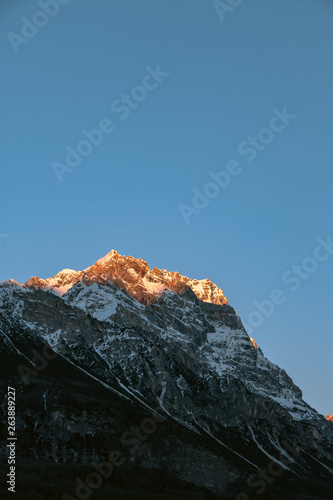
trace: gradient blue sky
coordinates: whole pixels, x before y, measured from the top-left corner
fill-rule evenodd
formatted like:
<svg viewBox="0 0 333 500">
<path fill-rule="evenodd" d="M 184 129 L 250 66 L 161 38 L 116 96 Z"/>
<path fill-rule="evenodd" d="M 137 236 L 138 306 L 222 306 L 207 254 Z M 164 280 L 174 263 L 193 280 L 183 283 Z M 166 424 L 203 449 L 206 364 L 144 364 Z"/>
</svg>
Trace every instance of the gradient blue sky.
<svg viewBox="0 0 333 500">
<path fill-rule="evenodd" d="M 333 413 L 332 382 L 333 319 L 332 296 L 333 255 L 294 292 L 281 282 L 282 273 L 312 254 L 318 238 L 332 234 L 332 172 L 333 4 L 328 0 L 272 0 L 243 2 L 221 22 L 210 0 L 70 0 L 16 55 L 7 37 L 8 32 L 21 33 L 23 16 L 30 19 L 39 8 L 37 1 L 12 0 L 0 3 L 1 54 L 1 231 L 9 236 L 0 243 L 0 280 L 11 278 L 24 282 L 32 275 L 46 278 L 65 268 L 84 269 L 113 248 L 124 254 L 146 259 L 150 265 L 178 271 L 190 277 L 211 278 L 224 290 L 230 303 L 244 320 L 254 309 L 253 301 L 266 299 L 274 288 L 282 288 L 287 300 L 252 334 L 268 357 L 286 370 L 302 389 L 306 400 L 323 414 Z M 113 118 L 116 128 L 61 184 L 50 167 L 53 161 L 64 162 L 66 145 L 76 146 L 82 138 L 81 130 L 95 128 L 103 117 Z M 178 210 L 179 203 L 191 204 L 193 188 L 203 189 L 212 170 L 219 171 L 231 159 L 239 160 L 244 170 L 187 225 Z M 274 108 L 285 107 L 297 117 L 250 163 L 236 151 L 239 144 L 268 124 Z M 141 83 L 148 65 L 157 66 L 170 74 L 123 122 L 110 109 L 111 102 Z"/>
</svg>

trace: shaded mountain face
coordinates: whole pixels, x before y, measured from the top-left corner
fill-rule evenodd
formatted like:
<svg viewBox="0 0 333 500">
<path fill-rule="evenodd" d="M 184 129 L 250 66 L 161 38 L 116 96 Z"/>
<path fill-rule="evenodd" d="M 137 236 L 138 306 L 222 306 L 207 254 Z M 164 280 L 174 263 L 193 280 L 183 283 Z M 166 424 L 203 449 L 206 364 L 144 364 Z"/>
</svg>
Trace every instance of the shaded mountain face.
<svg viewBox="0 0 333 500">
<path fill-rule="evenodd" d="M 289 498 L 284 494 L 302 495 L 312 490 L 312 498 L 329 498 L 333 487 L 333 425 L 303 401 L 301 391 L 283 370 L 268 360 L 254 340 L 248 336 L 239 318 L 221 290 L 209 280 L 193 280 L 176 273 L 149 267 L 143 260 L 122 256 L 113 251 L 84 271 L 65 270 L 46 280 L 32 278 L 24 285 L 11 281 L 0 283 L 0 328 L 1 346 L 0 359 L 5 377 L 13 378 L 22 391 L 22 405 L 18 409 L 19 428 L 25 441 L 24 458 L 71 466 L 98 463 L 106 459 L 111 450 L 121 448 L 126 458 L 122 471 L 143 470 L 155 475 L 160 486 L 163 474 L 167 473 L 166 485 L 177 484 L 184 493 L 177 498 L 237 498 L 243 500 L 263 494 L 262 498 Z M 140 422 L 158 418 L 160 423 L 144 427 L 139 438 L 133 429 Z M 145 498 L 157 498 L 158 491 L 147 480 Z M 45 364 L 45 356 L 37 357 L 47 345 L 56 355 Z M 24 403 L 29 392 L 35 400 L 35 410 L 29 409 Z M 68 478 L 68 492 L 75 498 L 75 478 Z M 121 492 L 129 481 L 124 471 L 124 482 L 118 485 Z M 95 397 L 103 392 L 102 400 Z"/>
</svg>

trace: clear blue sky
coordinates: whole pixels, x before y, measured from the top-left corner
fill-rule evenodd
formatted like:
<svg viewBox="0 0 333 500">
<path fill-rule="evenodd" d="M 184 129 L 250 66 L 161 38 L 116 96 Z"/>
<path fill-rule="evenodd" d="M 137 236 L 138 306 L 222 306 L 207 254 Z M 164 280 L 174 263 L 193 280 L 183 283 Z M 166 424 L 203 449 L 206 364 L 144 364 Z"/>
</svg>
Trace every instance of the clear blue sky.
<svg viewBox="0 0 333 500">
<path fill-rule="evenodd" d="M 333 413 L 332 382 L 333 319 L 332 296 L 333 256 L 318 265 L 318 269 L 293 292 L 281 279 L 282 274 L 313 254 L 317 238 L 333 234 L 332 215 L 333 6 L 329 0 L 274 0 L 243 2 L 221 20 L 209 0 L 69 0 L 28 43 L 18 42 L 16 54 L 7 34 L 11 32 L 22 37 L 23 17 L 43 23 L 43 17 L 34 16 L 40 8 L 37 1 L 10 0 L 0 3 L 1 54 L 1 161 L 0 234 L 9 234 L 0 240 L 0 280 L 11 278 L 24 282 L 32 275 L 49 277 L 63 268 L 84 269 L 112 249 L 147 260 L 150 265 L 175 270 L 192 277 L 213 279 L 225 292 L 230 302 L 245 321 L 255 308 L 252 302 L 265 300 L 276 287 L 282 290 L 286 299 L 252 334 L 269 358 L 287 370 L 303 391 L 305 399 L 322 413 Z M 53 162 L 65 162 L 67 144 L 74 148 L 83 139 L 82 130 L 95 128 L 104 117 L 112 120 L 115 128 L 72 173 L 66 173 L 60 183 L 51 166 Z M 210 179 L 209 172 L 223 170 L 229 160 L 238 161 L 243 171 L 186 224 L 179 210 L 179 204 L 192 205 L 193 187 L 202 191 Z M 240 144 L 269 125 L 273 108 L 284 109 L 297 116 L 250 162 L 236 150 Z M 143 82 L 147 66 L 157 67 L 170 74 L 124 119 L 109 106 Z"/>
</svg>

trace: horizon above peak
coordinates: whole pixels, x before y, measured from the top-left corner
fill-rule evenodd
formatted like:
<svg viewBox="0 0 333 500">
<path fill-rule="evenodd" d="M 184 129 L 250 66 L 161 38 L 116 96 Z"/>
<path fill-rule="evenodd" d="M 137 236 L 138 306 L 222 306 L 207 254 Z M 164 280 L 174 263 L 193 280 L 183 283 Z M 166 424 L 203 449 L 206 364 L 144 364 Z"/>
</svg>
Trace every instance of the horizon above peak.
<svg viewBox="0 0 333 500">
<path fill-rule="evenodd" d="M 99 259 L 97 260 L 95 264 L 102 264 L 106 262 L 116 256 L 121 256 L 121 254 L 120 254 L 114 249 L 112 249 L 112 250 Z M 122 256 L 122 257 L 126 257 L 124 256 Z"/>
<path fill-rule="evenodd" d="M 61 274 L 66 274 L 78 272 L 79 271 L 72 269 L 67 268 L 63 269 L 59 272 L 57 273 L 58 275 Z"/>
</svg>

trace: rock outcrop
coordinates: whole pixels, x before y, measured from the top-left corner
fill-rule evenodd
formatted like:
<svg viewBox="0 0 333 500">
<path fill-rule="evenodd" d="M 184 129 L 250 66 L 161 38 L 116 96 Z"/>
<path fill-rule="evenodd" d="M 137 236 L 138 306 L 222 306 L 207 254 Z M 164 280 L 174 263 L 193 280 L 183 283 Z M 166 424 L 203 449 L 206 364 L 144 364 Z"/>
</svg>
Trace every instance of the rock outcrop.
<svg viewBox="0 0 333 500">
<path fill-rule="evenodd" d="M 25 286 L 32 289 L 48 289 L 60 294 L 66 293 L 74 284 L 80 281 L 89 286 L 94 283 L 102 284 L 111 283 L 119 288 L 124 289 L 133 297 L 144 305 L 148 305 L 156 301 L 165 290 L 172 290 L 179 294 L 183 294 L 189 287 L 199 299 L 205 302 L 221 305 L 228 303 L 223 291 L 208 279 L 199 280 L 186 278 L 179 273 L 156 268 L 151 269 L 145 261 L 130 256 L 126 257 L 113 250 L 104 257 L 100 259 L 92 266 L 83 271 L 77 271 L 65 269 L 52 278 L 44 279 L 33 277 L 26 282 Z"/>
</svg>

